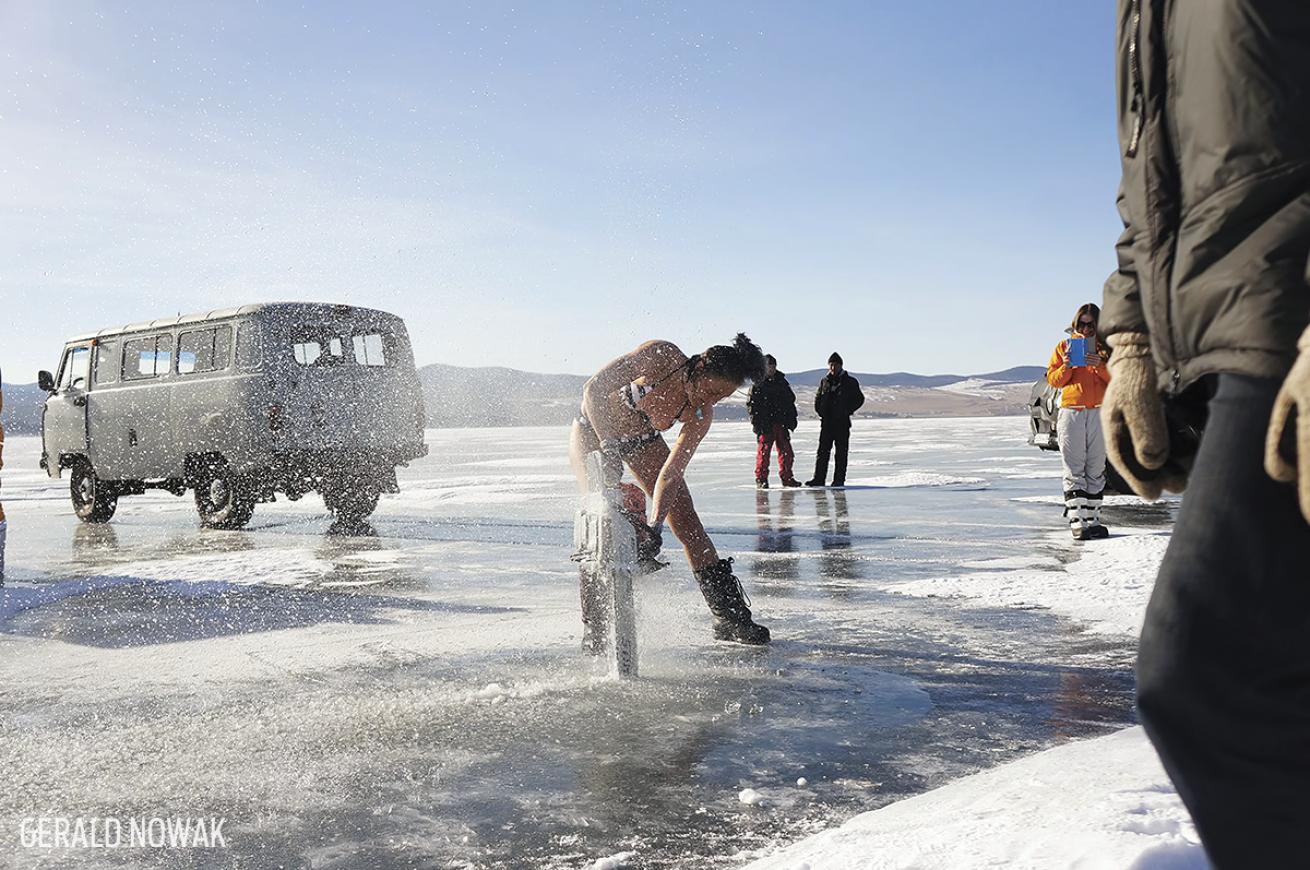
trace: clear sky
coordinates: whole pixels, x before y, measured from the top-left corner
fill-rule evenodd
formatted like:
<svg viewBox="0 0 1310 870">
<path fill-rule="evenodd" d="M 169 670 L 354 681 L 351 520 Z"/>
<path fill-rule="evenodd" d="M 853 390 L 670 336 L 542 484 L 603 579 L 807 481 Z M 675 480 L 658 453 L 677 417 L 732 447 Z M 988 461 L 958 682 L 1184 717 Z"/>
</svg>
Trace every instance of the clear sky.
<svg viewBox="0 0 1310 870">
<path fill-rule="evenodd" d="M 0 0 L 0 361 L 6 382 L 32 382 L 38 367 L 53 368 L 64 337 L 107 326 L 258 301 L 326 299 L 383 308 L 407 319 L 418 361 L 585 374 L 646 338 L 666 337 L 693 351 L 746 330 L 788 370 L 819 368 L 836 348 L 853 371 L 976 372 L 1044 362 L 1080 302 L 1099 300 L 1116 239 L 1112 3 L 995 0 L 754 3 L 388 2 L 51 2 Z"/>
</svg>

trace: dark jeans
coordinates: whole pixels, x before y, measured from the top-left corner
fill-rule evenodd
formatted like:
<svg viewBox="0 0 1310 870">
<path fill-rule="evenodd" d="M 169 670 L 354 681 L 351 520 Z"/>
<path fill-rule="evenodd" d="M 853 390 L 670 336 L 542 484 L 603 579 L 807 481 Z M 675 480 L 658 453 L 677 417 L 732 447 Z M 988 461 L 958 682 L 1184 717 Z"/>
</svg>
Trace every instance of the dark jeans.
<svg viewBox="0 0 1310 870">
<path fill-rule="evenodd" d="M 1263 442 L 1278 382 L 1222 374 L 1175 529 L 1147 608 L 1138 661 L 1138 703 L 1145 728 L 1196 824 L 1210 858 L 1218 868 L 1293 867 L 1310 863 L 1310 527 L 1299 512 L 1293 487 L 1272 481 L 1263 471 Z"/>
<path fill-rule="evenodd" d="M 832 483 L 836 486 L 844 485 L 846 475 L 851 425 L 848 418 L 840 421 L 830 421 L 826 419 L 822 421 L 814 474 L 812 480 L 821 485 L 826 481 L 830 452 L 835 444 L 836 452 L 834 475 Z"/>
</svg>

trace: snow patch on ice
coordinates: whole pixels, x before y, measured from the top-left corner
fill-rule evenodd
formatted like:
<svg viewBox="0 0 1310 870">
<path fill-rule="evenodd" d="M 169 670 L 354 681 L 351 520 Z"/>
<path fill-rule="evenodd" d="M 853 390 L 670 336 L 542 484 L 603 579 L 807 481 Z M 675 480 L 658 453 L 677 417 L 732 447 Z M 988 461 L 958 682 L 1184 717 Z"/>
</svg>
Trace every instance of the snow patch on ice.
<svg viewBox="0 0 1310 870">
<path fill-rule="evenodd" d="M 1048 568 L 1055 569 L 1061 566 L 1061 561 L 1053 556 L 1046 556 L 1038 554 L 1027 554 L 1027 555 L 972 561 L 964 561 L 958 564 L 963 568 L 982 570 L 994 570 L 1036 568 Z"/>
<path fill-rule="evenodd" d="M 745 788 L 739 792 L 738 799 L 741 803 L 753 806 L 759 805 L 763 802 L 764 798 L 762 794 L 754 789 L 750 788 Z"/>
<path fill-rule="evenodd" d="M 637 854 L 635 851 L 626 851 L 598 859 L 591 866 L 593 870 L 616 870 L 631 866 Z"/>
<path fill-rule="evenodd" d="M 1049 870 L 1097 867 L 1110 868 L 1157 866 L 1166 855 L 1171 870 L 1202 870 L 1209 867 L 1189 815 L 1171 786 L 1140 726 L 1099 738 L 1071 743 L 955 781 L 943 787 L 858 816 L 835 829 L 825 831 L 748 865 L 747 870 L 792 870 L 803 866 L 874 870 L 914 867 L 923 870 L 996 867 L 1042 868 Z"/>
<path fill-rule="evenodd" d="M 1083 558 L 1066 566 L 1064 571 L 1026 569 L 963 574 L 884 584 L 880 588 L 891 593 L 925 597 L 959 598 L 986 607 L 1044 607 L 1080 621 L 1095 633 L 1137 635 L 1140 631 L 1145 607 L 1170 536 L 1154 531 L 1116 528 L 1114 537 L 1083 547 Z"/>
<path fill-rule="evenodd" d="M 185 556 L 169 559 L 133 562 L 113 567 L 114 574 L 150 580 L 212 582 L 216 581 L 245 585 L 261 584 L 300 587 L 312 585 L 334 571 L 333 563 L 318 558 L 308 551 L 278 550 L 275 558 L 271 559 L 268 551 L 255 550 L 244 553 L 226 553 Z"/>
<path fill-rule="evenodd" d="M 986 483 L 985 479 L 976 477 L 965 477 L 922 471 L 913 471 L 894 474 L 847 480 L 849 484 L 873 486 L 883 488 L 900 488 L 963 485 L 978 485 Z"/>
</svg>

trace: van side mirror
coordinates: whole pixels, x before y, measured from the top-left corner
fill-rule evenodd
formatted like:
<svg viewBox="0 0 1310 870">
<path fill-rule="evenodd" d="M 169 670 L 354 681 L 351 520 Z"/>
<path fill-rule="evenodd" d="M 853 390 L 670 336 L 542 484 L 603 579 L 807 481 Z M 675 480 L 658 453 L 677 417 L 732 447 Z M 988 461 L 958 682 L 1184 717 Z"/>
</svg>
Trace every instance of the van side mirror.
<svg viewBox="0 0 1310 870">
<path fill-rule="evenodd" d="M 38 388 L 48 393 L 55 393 L 55 383 L 53 375 L 49 371 L 41 370 L 38 374 Z"/>
</svg>

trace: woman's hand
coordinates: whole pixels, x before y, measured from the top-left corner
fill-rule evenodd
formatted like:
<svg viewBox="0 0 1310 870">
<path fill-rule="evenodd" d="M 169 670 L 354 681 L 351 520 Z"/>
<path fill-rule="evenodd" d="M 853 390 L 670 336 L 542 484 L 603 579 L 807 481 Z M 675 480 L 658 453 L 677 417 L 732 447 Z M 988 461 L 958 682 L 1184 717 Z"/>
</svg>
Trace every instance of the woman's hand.
<svg viewBox="0 0 1310 870">
<path fill-rule="evenodd" d="M 647 524 L 653 528 L 661 526 L 665 519 L 668 511 L 664 506 L 664 500 L 661 489 L 657 486 L 656 493 L 651 502 L 651 506 L 647 518 Z"/>
</svg>

